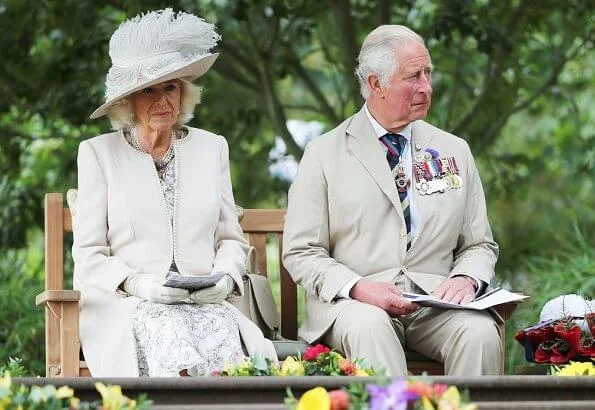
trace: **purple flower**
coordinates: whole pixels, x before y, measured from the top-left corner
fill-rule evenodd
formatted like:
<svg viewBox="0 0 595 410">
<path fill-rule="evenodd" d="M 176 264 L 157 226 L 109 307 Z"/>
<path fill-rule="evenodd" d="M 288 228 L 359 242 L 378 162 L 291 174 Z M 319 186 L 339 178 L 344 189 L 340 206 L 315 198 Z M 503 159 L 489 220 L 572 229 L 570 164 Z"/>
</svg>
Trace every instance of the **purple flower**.
<svg viewBox="0 0 595 410">
<path fill-rule="evenodd" d="M 396 379 L 394 382 L 386 386 L 380 386 L 369 384 L 366 388 L 370 396 L 369 410 L 406 410 L 409 402 L 413 402 L 419 398 L 417 394 L 407 391 L 407 382 L 403 379 Z"/>
<path fill-rule="evenodd" d="M 437 159 L 439 156 L 439 152 L 437 150 L 430 148 L 426 148 L 426 150 L 424 150 L 432 155 L 432 159 Z"/>
</svg>

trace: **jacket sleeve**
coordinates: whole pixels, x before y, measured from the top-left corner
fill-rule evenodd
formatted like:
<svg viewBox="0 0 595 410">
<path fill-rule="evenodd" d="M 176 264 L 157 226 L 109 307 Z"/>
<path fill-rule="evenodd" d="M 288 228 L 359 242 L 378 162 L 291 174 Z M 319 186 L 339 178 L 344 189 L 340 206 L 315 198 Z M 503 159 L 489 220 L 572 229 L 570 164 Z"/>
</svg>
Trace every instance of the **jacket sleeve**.
<svg viewBox="0 0 595 410">
<path fill-rule="evenodd" d="M 341 289 L 351 281 L 361 276 L 336 260 L 330 255 L 330 247 L 331 241 L 329 227 L 329 218 L 327 184 L 321 163 L 310 143 L 307 147 L 302 159 L 295 179 L 289 191 L 288 206 L 284 228 L 283 245 L 283 263 L 296 283 L 305 288 L 306 292 L 318 296 L 323 302 L 330 302 L 336 297 Z"/>
<path fill-rule="evenodd" d="M 495 265 L 497 260 L 499 249 L 497 244 L 493 239 L 488 219 L 486 204 L 483 188 L 475 162 L 468 146 L 465 145 L 467 153 L 467 162 L 468 166 L 466 179 L 468 184 L 463 224 L 457 242 L 457 247 L 454 252 L 454 264 L 451 275 L 468 275 L 490 284 L 495 277 Z"/>
<path fill-rule="evenodd" d="M 120 258 L 112 256 L 110 246 L 107 239 L 108 233 L 107 211 L 108 207 L 107 180 L 92 144 L 84 140 L 80 145 L 77 159 L 78 169 L 78 193 L 76 203 L 76 215 L 73 219 L 73 242 L 72 255 L 75 263 L 74 276 L 75 287 L 80 289 L 89 286 L 97 287 L 108 292 L 115 292 L 124 279 L 135 270 Z"/>
<path fill-rule="evenodd" d="M 220 154 L 221 174 L 221 200 L 218 225 L 215 234 L 215 256 L 213 264 L 213 271 L 224 272 L 230 274 L 234 280 L 240 292 L 243 291 L 243 284 L 241 275 L 245 270 L 245 262 L 248 245 L 238 221 L 238 215 L 235 207 L 230 172 L 229 151 L 227 142 L 221 137 L 222 142 Z"/>
</svg>

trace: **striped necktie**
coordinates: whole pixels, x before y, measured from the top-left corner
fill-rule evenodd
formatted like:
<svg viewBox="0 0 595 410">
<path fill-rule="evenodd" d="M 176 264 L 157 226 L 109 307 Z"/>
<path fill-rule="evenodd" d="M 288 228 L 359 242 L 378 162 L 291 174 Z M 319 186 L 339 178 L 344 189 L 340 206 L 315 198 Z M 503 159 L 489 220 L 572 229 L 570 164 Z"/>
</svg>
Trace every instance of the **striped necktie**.
<svg viewBox="0 0 595 410">
<path fill-rule="evenodd" d="M 396 182 L 396 167 L 400 160 L 401 155 L 406 143 L 406 139 L 401 135 L 388 133 L 380 138 L 381 142 L 387 147 L 387 159 L 392 172 L 395 177 L 395 184 Z M 408 194 L 406 189 L 398 189 L 398 192 L 401 204 L 407 231 L 407 250 L 409 250 L 411 243 L 411 220 Z"/>
</svg>

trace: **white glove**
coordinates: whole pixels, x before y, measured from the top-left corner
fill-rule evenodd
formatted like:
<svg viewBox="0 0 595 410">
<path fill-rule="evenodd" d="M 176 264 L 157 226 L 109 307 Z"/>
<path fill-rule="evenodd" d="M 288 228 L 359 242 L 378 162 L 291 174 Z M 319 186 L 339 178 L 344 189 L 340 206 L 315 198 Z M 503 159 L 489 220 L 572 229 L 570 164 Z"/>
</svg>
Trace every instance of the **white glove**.
<svg viewBox="0 0 595 410">
<path fill-rule="evenodd" d="M 204 289 L 198 290 L 190 294 L 190 299 L 197 304 L 221 304 L 234 289 L 234 282 L 230 275 L 227 274 L 220 279 L 215 285 Z"/>
<path fill-rule="evenodd" d="M 157 281 L 162 277 L 148 274 L 136 273 L 131 273 L 123 283 L 123 289 L 128 293 L 151 302 L 166 304 L 171 304 L 182 300 L 188 298 L 190 293 L 188 290 L 168 287 L 162 285 Z"/>
</svg>

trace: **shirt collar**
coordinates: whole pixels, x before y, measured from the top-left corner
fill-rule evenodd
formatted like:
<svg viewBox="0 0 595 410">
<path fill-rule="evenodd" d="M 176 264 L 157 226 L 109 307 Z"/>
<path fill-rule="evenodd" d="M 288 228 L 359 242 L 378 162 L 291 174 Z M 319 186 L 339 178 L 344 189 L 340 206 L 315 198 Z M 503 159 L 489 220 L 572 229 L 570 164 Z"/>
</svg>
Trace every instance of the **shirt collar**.
<svg viewBox="0 0 595 410">
<path fill-rule="evenodd" d="M 371 114 L 368 109 L 367 102 L 364 106 L 365 113 L 372 126 L 373 129 L 376 134 L 377 138 L 380 138 L 389 132 L 381 126 Z M 401 135 L 409 142 L 411 141 L 412 125 L 410 122 L 405 128 L 398 132 L 399 135 Z"/>
</svg>

